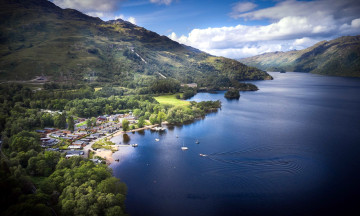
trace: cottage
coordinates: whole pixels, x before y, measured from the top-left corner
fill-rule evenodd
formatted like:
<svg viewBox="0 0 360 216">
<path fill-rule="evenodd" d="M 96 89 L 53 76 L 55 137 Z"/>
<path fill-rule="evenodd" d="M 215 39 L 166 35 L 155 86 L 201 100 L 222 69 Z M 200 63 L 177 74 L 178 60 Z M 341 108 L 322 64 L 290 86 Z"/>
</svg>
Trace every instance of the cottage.
<svg viewBox="0 0 360 216">
<path fill-rule="evenodd" d="M 100 116 L 96 119 L 101 122 L 106 121 L 107 121 L 107 118 L 104 116 Z"/>
<path fill-rule="evenodd" d="M 57 144 L 59 142 L 55 139 L 51 138 L 42 138 L 41 141 L 42 141 L 42 145 L 47 146 L 52 146 Z"/>
<path fill-rule="evenodd" d="M 58 148 L 49 148 L 45 149 L 45 151 L 60 151 L 60 149 Z"/>
<path fill-rule="evenodd" d="M 80 137 L 78 135 L 70 134 L 68 134 L 67 137 L 69 137 L 73 140 L 77 139 Z"/>
<path fill-rule="evenodd" d="M 81 149 L 82 147 L 78 145 L 70 145 L 69 144 L 68 149 Z"/>
<path fill-rule="evenodd" d="M 50 133 L 55 131 L 58 129 L 52 128 L 45 128 L 43 129 L 47 132 L 45 133 Z"/>
<path fill-rule="evenodd" d="M 87 144 L 83 141 L 79 140 L 76 141 L 71 144 L 75 146 L 85 147 L 86 145 Z"/>
<path fill-rule="evenodd" d="M 88 138 L 83 138 L 81 139 L 79 140 L 81 141 L 85 141 L 83 142 L 88 143 L 92 140 Z"/>
<path fill-rule="evenodd" d="M 192 88 L 197 88 L 197 83 L 191 83 L 187 84 L 181 84 L 181 87 L 185 87 L 186 86 Z"/>
<path fill-rule="evenodd" d="M 94 162 L 96 164 L 100 164 L 102 161 L 99 159 L 90 159 L 90 161 Z"/>
<path fill-rule="evenodd" d="M 50 137 L 58 138 L 63 137 L 63 134 L 61 133 L 53 133 L 49 135 L 51 136 Z"/>
<path fill-rule="evenodd" d="M 41 140 L 42 142 L 50 140 L 51 138 L 46 137 L 44 138 L 40 138 L 40 142 Z"/>
<path fill-rule="evenodd" d="M 67 152 L 65 157 L 68 158 L 75 156 L 85 155 L 84 154 L 84 152 L 82 151 L 77 151 L 73 150 L 75 151 L 69 151 Z"/>
</svg>

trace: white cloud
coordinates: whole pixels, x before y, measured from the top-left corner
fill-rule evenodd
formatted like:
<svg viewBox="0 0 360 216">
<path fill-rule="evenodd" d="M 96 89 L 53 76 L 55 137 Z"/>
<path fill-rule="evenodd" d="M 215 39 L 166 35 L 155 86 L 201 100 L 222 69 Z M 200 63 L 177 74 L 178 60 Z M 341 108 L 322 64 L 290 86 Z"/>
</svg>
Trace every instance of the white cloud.
<svg viewBox="0 0 360 216">
<path fill-rule="evenodd" d="M 250 11 L 256 8 L 257 6 L 257 5 L 251 2 L 239 2 L 235 4 L 232 9 L 232 13 L 237 14 L 235 13 L 240 13 Z"/>
<path fill-rule="evenodd" d="M 352 28 L 360 28 L 360 18 L 352 20 L 351 25 Z"/>
<path fill-rule="evenodd" d="M 170 5 L 171 4 L 173 0 L 150 0 L 151 3 L 161 4 Z"/>
<path fill-rule="evenodd" d="M 136 23 L 136 19 L 133 17 L 129 17 L 128 21 L 131 23 L 135 25 Z"/>
<path fill-rule="evenodd" d="M 115 16 L 114 20 L 120 19 L 125 20 L 125 16 L 122 14 Z"/>
<path fill-rule="evenodd" d="M 121 19 L 129 22 L 135 25 L 136 25 L 136 18 L 131 16 L 129 17 L 124 16 L 126 15 L 120 14 L 118 15 L 113 18 L 114 20 Z"/>
<path fill-rule="evenodd" d="M 242 25 L 202 29 L 194 29 L 187 35 L 178 36 L 174 33 L 169 35 L 170 38 L 184 44 L 195 47 L 212 54 L 235 58 L 246 57 L 272 51 L 286 51 L 294 49 L 302 49 L 310 46 L 321 40 L 334 38 L 339 36 L 360 34 L 360 19 L 358 13 L 360 10 L 360 3 L 356 0 L 324 0 L 306 1 L 286 0 L 279 3 L 272 7 L 248 12 L 245 11 L 254 9 L 255 6 L 239 7 L 237 12 L 235 4 L 233 11 L 230 15 L 235 18 L 252 19 L 256 20 L 269 19 L 273 22 L 267 25 L 250 26 Z"/>
</svg>

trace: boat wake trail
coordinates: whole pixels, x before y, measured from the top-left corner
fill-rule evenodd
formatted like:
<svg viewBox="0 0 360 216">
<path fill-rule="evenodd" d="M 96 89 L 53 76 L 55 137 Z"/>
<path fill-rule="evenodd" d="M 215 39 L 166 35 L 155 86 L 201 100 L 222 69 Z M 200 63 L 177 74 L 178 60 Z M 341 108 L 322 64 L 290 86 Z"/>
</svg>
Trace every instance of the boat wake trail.
<svg viewBox="0 0 360 216">
<path fill-rule="evenodd" d="M 212 153 L 207 155 L 205 159 L 212 161 L 212 166 L 204 170 L 204 174 L 215 176 L 225 176 L 231 178 L 236 178 L 236 184 L 244 186 L 251 184 L 258 184 L 265 188 L 270 188 L 274 186 L 274 181 L 280 187 L 281 182 L 286 183 L 287 180 L 293 180 L 303 175 L 309 170 L 306 169 L 315 163 L 311 155 L 315 153 L 307 149 L 294 147 L 295 146 L 265 146 L 261 147 L 224 152 Z"/>
</svg>

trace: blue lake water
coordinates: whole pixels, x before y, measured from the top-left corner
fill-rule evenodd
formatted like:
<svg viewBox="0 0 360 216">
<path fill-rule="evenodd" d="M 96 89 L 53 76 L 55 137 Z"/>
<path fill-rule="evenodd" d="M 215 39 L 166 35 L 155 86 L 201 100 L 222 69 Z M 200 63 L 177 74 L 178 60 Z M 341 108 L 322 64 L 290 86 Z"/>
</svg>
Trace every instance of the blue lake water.
<svg viewBox="0 0 360 216">
<path fill-rule="evenodd" d="M 126 147 L 114 154 L 114 158 L 120 158 L 120 162 L 111 164 L 115 175 L 128 185 L 128 194 L 126 204 L 128 213 L 133 216 L 148 215 L 314 215 L 329 213 L 340 213 L 359 204 L 360 162 L 360 79 L 350 78 L 329 77 L 303 73 L 271 73 L 275 80 L 253 82 L 261 89 L 256 92 L 242 92 L 239 100 L 228 101 L 224 97 L 224 91 L 217 94 L 200 93 L 191 99 L 195 101 L 210 100 L 222 100 L 222 109 L 190 124 L 170 127 L 163 133 L 153 132 L 148 130 L 141 133 L 129 134 L 131 143 L 139 143 L 137 148 Z M 121 135 L 112 140 L 116 142 L 124 141 Z M 180 150 L 183 145 L 189 147 L 188 151 Z M 198 139 L 200 144 L 194 143 Z M 203 157 L 198 154 L 208 155 Z"/>
</svg>

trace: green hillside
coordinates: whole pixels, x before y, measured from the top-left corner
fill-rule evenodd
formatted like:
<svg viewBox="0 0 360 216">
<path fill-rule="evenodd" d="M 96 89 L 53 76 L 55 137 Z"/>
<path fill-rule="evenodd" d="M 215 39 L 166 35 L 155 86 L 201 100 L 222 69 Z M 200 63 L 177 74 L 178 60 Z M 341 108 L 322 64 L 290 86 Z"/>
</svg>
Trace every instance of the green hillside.
<svg viewBox="0 0 360 216">
<path fill-rule="evenodd" d="M 190 47 L 185 46 L 173 41 L 168 38 L 122 20 L 104 22 L 98 18 L 91 17 L 71 9 L 62 9 L 47 0 L 0 0 L 0 80 L 29 80 L 42 75 L 48 79 L 56 81 L 76 81 L 109 82 L 124 86 L 133 84 L 135 77 L 145 82 L 162 77 L 171 77 L 185 83 L 197 82 L 199 86 L 216 86 L 229 85 L 239 80 L 249 80 L 272 79 L 267 73 L 256 68 L 247 66 L 236 61 L 220 57 L 215 57 Z"/>
<path fill-rule="evenodd" d="M 269 71 L 285 71 L 308 72 L 325 75 L 360 77 L 360 36 L 347 36 L 345 37 L 341 37 L 334 40 L 320 42 L 306 49 L 296 51 L 267 53 L 247 58 L 241 59 L 239 61 L 245 64 Z"/>
</svg>

